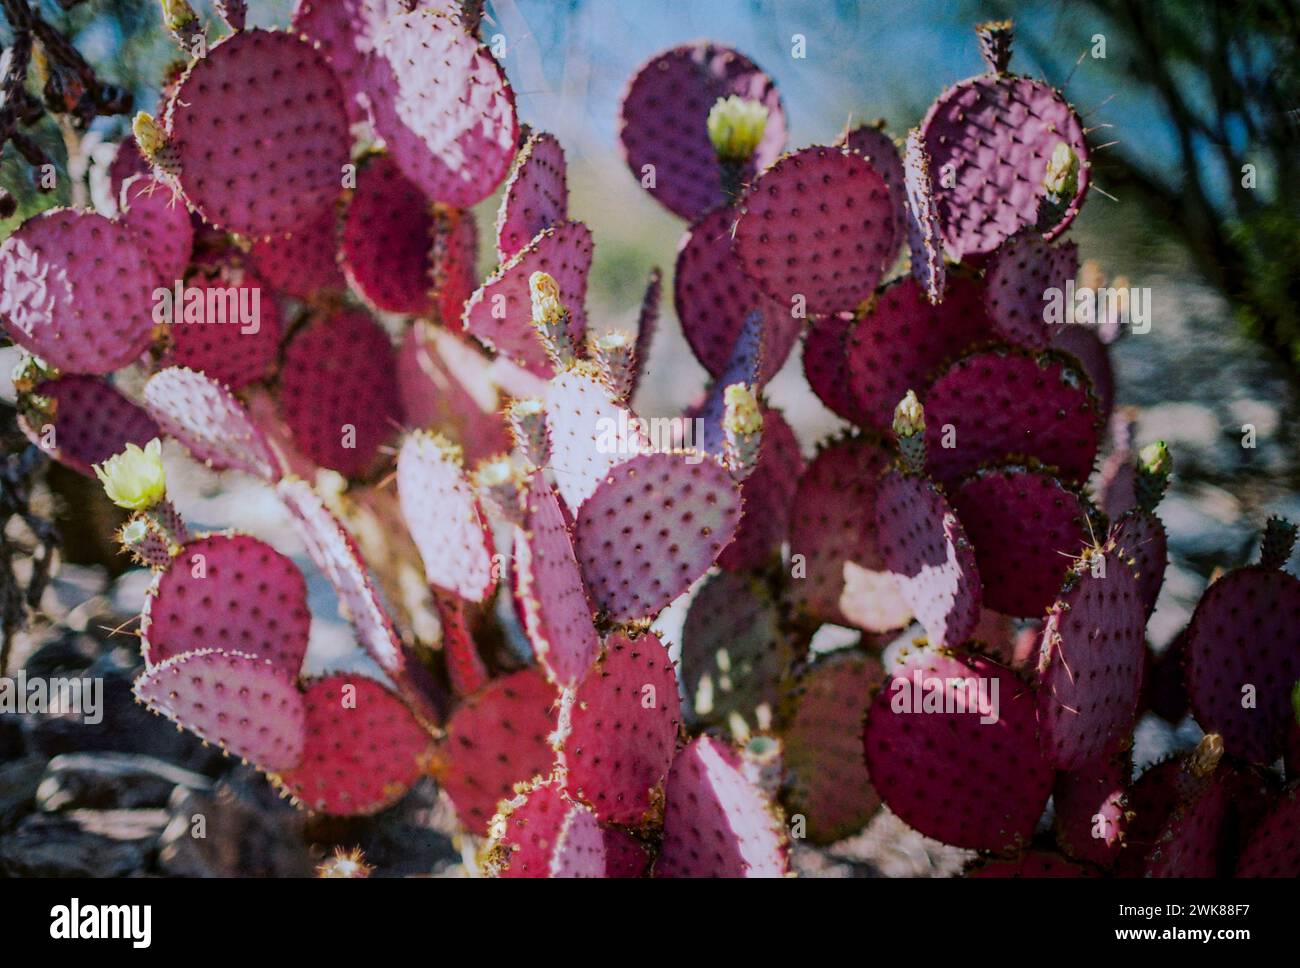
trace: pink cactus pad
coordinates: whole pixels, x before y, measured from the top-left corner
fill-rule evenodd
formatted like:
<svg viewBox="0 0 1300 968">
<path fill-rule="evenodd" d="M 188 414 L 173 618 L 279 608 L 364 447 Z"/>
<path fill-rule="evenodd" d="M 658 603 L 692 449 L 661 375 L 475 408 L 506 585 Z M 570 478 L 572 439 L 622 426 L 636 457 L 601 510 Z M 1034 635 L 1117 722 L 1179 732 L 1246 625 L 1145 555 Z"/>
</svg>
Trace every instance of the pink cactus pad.
<svg viewBox="0 0 1300 968">
<path fill-rule="evenodd" d="M 779 556 L 782 545 L 788 537 L 791 506 L 797 483 L 804 470 L 805 463 L 795 434 L 778 409 L 763 408 L 763 434 L 756 466 L 741 485 L 743 515 L 734 539 L 719 556 L 718 564 L 725 569 L 736 571 L 759 570 Z"/>
<path fill-rule="evenodd" d="M 938 304 L 944 297 L 947 283 L 947 273 L 939 212 L 935 196 L 931 161 L 918 131 L 913 128 L 907 139 L 904 179 L 907 201 L 904 219 L 910 258 L 910 273 L 932 304 Z"/>
<path fill-rule="evenodd" d="M 490 849 L 490 866 L 500 878 L 606 877 L 606 832 L 602 830 L 589 809 L 567 797 L 555 779 L 549 778 L 531 785 L 529 789 L 505 805 L 493 822 L 494 835 Z"/>
<path fill-rule="evenodd" d="M 1030 618 L 1039 616 L 1056 598 L 1072 558 L 1083 549 L 1087 536 L 1087 507 L 1080 496 L 1044 471 L 1011 465 L 982 472 L 966 480 L 953 495 L 952 503 L 975 548 L 985 606 L 1009 615 Z"/>
<path fill-rule="evenodd" d="M 665 790 L 663 845 L 654 867 L 654 876 L 662 878 L 729 877 L 763 878 L 784 876 L 787 866 L 785 836 L 774 810 L 762 792 L 745 777 L 738 757 L 731 748 L 708 736 L 700 736 L 675 757 Z"/>
<path fill-rule="evenodd" d="M 981 303 L 982 284 L 966 276 L 955 276 L 948 281 L 943 302 L 931 306 L 922 285 L 911 277 L 897 280 L 884 288 L 850 326 L 847 341 L 847 390 L 856 400 L 850 411 L 858 416 L 858 422 L 884 430 L 890 427 L 895 406 L 910 389 L 925 399 L 926 391 L 946 361 L 963 354 L 969 347 L 990 337 L 990 324 Z M 929 414 L 927 401 L 927 424 L 938 427 Z"/>
<path fill-rule="evenodd" d="M 161 365 L 183 366 L 202 373 L 236 391 L 265 377 L 276 360 L 282 331 L 280 312 L 272 293 L 259 278 L 244 268 L 223 264 L 208 270 L 200 270 L 185 280 L 182 298 L 175 306 L 166 332 L 170 343 Z"/>
<path fill-rule="evenodd" d="M 1120 551 L 1110 544 L 1090 550 L 1075 564 L 1044 625 L 1037 669 L 1039 718 L 1044 754 L 1060 770 L 1079 770 L 1097 761 L 1109 748 L 1132 731 L 1137 713 L 1145 654 L 1146 613 L 1136 574 Z"/>
<path fill-rule="evenodd" d="M 711 566 L 733 536 L 740 519 L 740 489 L 720 462 L 699 452 L 642 454 L 614 467 L 595 493 L 580 507 L 576 524 L 576 549 L 585 580 L 597 608 L 615 622 L 653 615 L 684 591 Z"/>
<path fill-rule="evenodd" d="M 555 136 L 545 132 L 536 132 L 530 136 L 517 156 L 499 208 L 496 225 L 497 249 L 500 261 L 507 261 L 531 242 L 538 233 L 566 219 L 568 194 L 565 155 Z"/>
<path fill-rule="evenodd" d="M 53 401 L 53 415 L 45 422 L 31 420 L 20 411 L 18 422 L 25 435 L 53 459 L 89 477 L 93 477 L 92 465 L 102 462 L 125 449 L 127 442 L 143 447 L 149 440 L 162 435 L 158 425 L 147 412 L 128 399 L 103 378 L 71 375 L 41 382 L 34 389 L 35 394 Z M 47 432 L 47 428 L 54 429 L 51 437 Z"/>
<path fill-rule="evenodd" d="M 1058 773 L 1053 791 L 1054 825 L 1057 841 L 1063 852 L 1075 859 L 1107 868 L 1113 867 L 1124 847 L 1124 836 L 1128 826 L 1126 790 L 1131 772 L 1131 758 L 1126 752 L 1107 755 L 1084 770 Z"/>
<path fill-rule="evenodd" d="M 1215 878 L 1228 873 L 1223 868 L 1223 843 L 1233 811 L 1229 784 L 1220 773 L 1206 779 L 1202 789 L 1176 806 L 1168 818 L 1147 855 L 1144 872 L 1145 877 Z"/>
<path fill-rule="evenodd" d="M 370 100 L 371 119 L 397 165 L 431 200 L 466 208 L 489 196 L 506 176 L 517 146 L 519 131 L 513 91 L 493 55 L 451 18 L 432 8 L 392 15 L 375 31 L 373 56 L 365 67 L 365 91 Z"/>
<path fill-rule="evenodd" d="M 881 120 L 871 124 L 863 124 L 845 131 L 836 142 L 836 146 L 842 146 L 864 157 L 881 176 L 889 190 L 896 212 L 901 214 L 906 205 L 905 173 L 897 145 L 884 129 L 884 122 Z"/>
<path fill-rule="evenodd" d="M 350 160 L 348 122 L 339 85 L 322 55 L 308 42 L 293 34 L 263 30 L 244 30 L 225 38 L 192 64 L 182 80 L 170 106 L 170 135 L 180 159 L 180 184 L 191 203 L 215 226 L 255 239 L 306 228 L 334 203 L 342 190 L 343 168 Z"/>
<path fill-rule="evenodd" d="M 1138 576 L 1139 592 L 1148 619 L 1153 612 L 1163 583 L 1168 560 L 1168 539 L 1163 525 L 1158 517 L 1153 513 L 1134 508 L 1124 513 L 1112 526 L 1111 540 L 1120 548 Z"/>
<path fill-rule="evenodd" d="M 585 675 L 602 648 L 592 622 L 592 611 L 574 550 L 569 526 L 556 494 L 539 471 L 532 476 L 529 486 L 524 527 L 515 533 L 514 553 L 517 603 L 526 634 L 539 661 L 552 679 L 562 686 L 572 685 Z"/>
<path fill-rule="evenodd" d="M 807 575 L 793 580 L 791 593 L 796 608 L 814 620 L 844 622 L 839 604 L 845 587 L 845 564 L 851 562 L 870 571 L 884 568 L 877 541 L 874 511 L 877 479 L 890 460 L 889 454 L 875 439 L 855 436 L 835 442 L 822 449 L 799 480 L 791 512 L 790 537 L 791 555 L 802 555 Z"/>
<path fill-rule="evenodd" d="M 687 231 L 679 245 L 674 280 L 674 303 L 684 333 L 697 359 L 714 376 L 721 374 L 731 360 L 732 351 L 746 318 L 755 310 L 761 312 L 764 354 L 761 382 L 769 381 L 784 363 L 802 328 L 803 319 L 792 315 L 789 306 L 769 299 L 747 275 L 735 251 L 732 233 L 738 213 L 727 205 L 706 213 Z"/>
<path fill-rule="evenodd" d="M 470 341 L 442 327 L 435 328 L 417 320 L 406 332 L 399 350 L 396 376 L 407 427 L 436 431 L 462 447 L 466 463 L 472 466 L 484 459 L 510 450 L 512 445 L 505 423 L 500 414 L 499 394 L 490 381 L 488 360 L 479 348 Z"/>
<path fill-rule="evenodd" d="M 539 375 L 550 375 L 551 367 L 532 321 L 529 279 L 534 272 L 545 272 L 554 278 L 559 288 L 561 301 L 570 314 L 569 334 L 576 345 L 581 345 L 586 331 L 585 298 L 593 248 L 590 230 L 581 222 L 567 221 L 545 230 L 488 278 L 471 296 L 464 309 L 463 321 L 468 332 L 485 344 Z"/>
<path fill-rule="evenodd" d="M 742 53 L 717 45 L 699 42 L 662 51 L 639 69 L 622 98 L 619 134 L 623 155 L 632 174 L 654 198 L 675 214 L 691 221 L 726 200 L 717 155 L 707 135 L 707 116 L 718 99 L 732 95 L 764 104 L 768 111 L 764 133 L 744 174 L 747 180 L 777 159 L 786 141 L 786 121 L 778 92 L 770 78 Z"/>
<path fill-rule="evenodd" d="M 871 784 L 861 751 L 860 730 L 863 715 L 881 685 L 884 673 L 878 659 L 857 652 L 843 651 L 826 657 L 804 671 L 787 699 L 781 736 L 783 763 L 786 773 L 784 800 L 791 822 L 803 815 L 809 842 L 816 844 L 833 843 L 862 829 L 880 805 L 880 798 Z"/>
<path fill-rule="evenodd" d="M 280 783 L 311 811 L 344 816 L 373 814 L 399 800 L 423 774 L 432 756 L 433 740 L 398 698 L 377 682 L 354 674 L 335 674 L 312 682 L 304 693 L 306 742 L 300 764 L 280 775 Z"/>
<path fill-rule="evenodd" d="M 1031 879 L 1052 878 L 1089 878 L 1099 876 L 1094 870 L 1072 862 L 1056 852 L 1040 850 L 1029 850 L 1010 860 L 983 859 L 968 868 L 964 876 L 968 878 L 1027 878 Z"/>
<path fill-rule="evenodd" d="M 606 826 L 603 831 L 603 838 L 605 854 L 605 877 L 610 878 L 626 879 L 644 877 L 648 870 L 651 861 L 645 844 L 618 827 Z"/>
<path fill-rule="evenodd" d="M 135 682 L 133 692 L 140 702 L 231 754 L 251 761 L 263 770 L 276 771 L 291 768 L 303 758 L 305 738 L 305 704 L 293 681 L 265 659 L 217 649 L 206 649 L 177 655 L 143 673 Z"/>
<path fill-rule="evenodd" d="M 317 44 L 338 79 L 344 94 L 349 121 L 355 123 L 367 119 L 366 70 L 371 60 L 377 30 L 389 17 L 410 9 L 405 0 L 298 0 L 292 16 L 292 27 Z M 432 0 L 421 0 L 424 6 L 432 6 Z M 440 6 L 451 6 L 440 2 Z"/>
<path fill-rule="evenodd" d="M 1285 572 L 1256 565 L 1232 571 L 1212 583 L 1200 600 L 1188 631 L 1186 680 L 1193 715 L 1204 730 L 1221 734 L 1226 751 L 1254 763 L 1271 763 L 1281 754 L 1289 723 L 1295 723 L 1289 693 L 1300 676 L 1300 581 Z M 1254 704 L 1248 709 L 1243 702 L 1247 686 L 1253 686 Z"/>
<path fill-rule="evenodd" d="M 1060 352 L 1068 354 L 1075 359 L 1091 382 L 1099 401 L 1099 408 L 1103 418 L 1109 420 L 1114 407 L 1116 380 L 1108 346 L 1100 338 L 1094 328 L 1078 325 L 1068 325 L 1057 328 L 1052 335 L 1052 347 Z"/>
<path fill-rule="evenodd" d="M 608 636 L 602 655 L 573 692 L 567 695 L 560 721 L 568 723 L 559 759 L 567 771 L 566 788 L 569 795 L 591 807 L 600 821 L 635 826 L 650 819 L 674 757 L 681 720 L 681 709 L 674 665 L 658 638 L 649 631 L 633 639 L 620 632 Z"/>
<path fill-rule="evenodd" d="M 216 470 L 236 469 L 269 481 L 278 480 L 281 474 L 279 463 L 262 431 L 255 425 L 242 405 L 224 386 L 204 375 L 184 367 L 169 367 L 152 376 L 144 387 L 144 405 L 164 432 L 180 441 L 196 459 L 203 461 Z"/>
<path fill-rule="evenodd" d="M 1069 241 L 1051 245 L 1038 234 L 1026 232 L 1009 239 L 992 255 L 985 286 L 985 299 L 989 317 L 998 336 L 1014 344 L 1034 349 L 1046 349 L 1056 332 L 1045 321 L 1046 294 L 1053 289 L 1058 290 L 1063 301 L 1067 282 L 1075 279 L 1079 266 L 1077 245 Z"/>
<path fill-rule="evenodd" d="M 1293 785 L 1290 790 L 1279 796 L 1269 812 L 1245 839 L 1235 873 L 1236 877 L 1300 878 L 1300 789 Z"/>
<path fill-rule="evenodd" d="M 631 383 L 627 395 L 629 401 L 633 400 L 643 377 L 647 372 L 650 353 L 659 322 L 660 302 L 662 291 L 662 272 L 656 267 L 650 271 L 638 318 L 638 326 L 634 351 L 634 366 Z"/>
<path fill-rule="evenodd" d="M 1048 85 L 1022 76 L 983 74 L 949 88 L 931 107 L 920 129 L 930 160 L 935 195 L 947 249 L 958 260 L 993 251 L 1005 240 L 1037 223 L 1047 164 L 1057 144 L 1067 143 L 1079 160 L 1077 190 L 1060 221 L 1047 232 L 1049 239 L 1064 231 L 1076 215 L 1089 187 L 1088 150 L 1079 118 L 1067 102 Z"/>
<path fill-rule="evenodd" d="M 167 570 L 157 574 L 145 602 L 140 629 L 142 648 L 147 666 L 154 666 L 185 652 L 211 647 L 265 659 L 287 679 L 296 680 L 307 648 L 310 623 L 305 579 L 293 562 L 266 543 L 246 535 L 207 536 L 186 543 Z"/>
<path fill-rule="evenodd" d="M 893 576 L 899 592 L 925 630 L 930 644 L 952 648 L 966 641 L 979 621 L 983 594 L 974 551 L 961 524 L 946 498 L 928 479 L 893 471 L 885 474 L 877 486 L 875 517 L 878 545 L 886 568 Z"/>
<path fill-rule="evenodd" d="M 984 657 L 926 650 L 910 655 L 877 694 L 866 717 L 864 740 L 866 762 L 872 782 L 888 807 L 904 821 L 922 833 L 954 846 L 1002 852 L 1028 843 L 1047 802 L 1053 779 L 1051 768 L 1039 751 L 1033 697 L 1016 677 Z"/>
<path fill-rule="evenodd" d="M 119 201 L 119 218 L 131 231 L 157 271 L 159 283 L 166 286 L 183 277 L 192 251 L 194 232 L 190 214 L 184 202 L 163 182 L 147 175 L 137 175 L 130 178 L 123 186 Z"/>
<path fill-rule="evenodd" d="M 811 147 L 784 157 L 764 173 L 748 189 L 735 233 L 735 248 L 747 272 L 768 296 L 790 310 L 800 306 L 809 315 L 854 310 L 861 301 L 869 297 L 897 254 L 902 228 L 898 225 L 889 191 L 881 175 L 861 155 L 826 147 Z"/>
<path fill-rule="evenodd" d="M 401 404 L 392 375 L 395 365 L 395 351 L 385 330 L 367 314 L 353 310 L 344 310 L 316 320 L 296 333 L 286 347 L 280 379 L 280 409 L 298 447 L 312 460 L 348 476 L 361 476 L 374 467 L 379 458 L 379 447 L 391 438 L 401 423 Z"/>
<path fill-rule="evenodd" d="M 424 315 L 431 309 L 433 284 L 431 259 L 434 243 L 435 221 L 429 201 L 387 155 L 372 158 L 358 173 L 356 188 L 346 214 L 342 237 L 342 264 L 353 290 L 374 307 L 392 313 Z"/>
<path fill-rule="evenodd" d="M 1169 818 L 1179 804 L 1192 797 L 1202 783 L 1184 772 L 1182 760 L 1172 758 L 1163 760 L 1146 769 L 1130 786 L 1127 792 L 1127 821 L 1124 833 L 1124 848 L 1120 853 L 1116 867 L 1117 875 L 1125 877 L 1139 877 L 1143 875 L 1146 857 Z"/>
<path fill-rule="evenodd" d="M 650 449 L 650 444 L 642 432 L 635 415 L 615 402 L 609 389 L 589 367 L 573 367 L 552 379 L 545 398 L 546 424 L 550 446 L 549 466 L 554 472 L 557 489 L 571 511 L 576 512 L 592 495 L 615 466 Z"/>
<path fill-rule="evenodd" d="M 479 653 L 470 628 L 471 617 L 467 613 L 470 604 L 457 595 L 434 586 L 432 590 L 434 605 L 441 627 L 441 648 L 447 673 L 453 692 L 458 696 L 473 695 L 485 686 L 489 678 L 489 673 Z"/>
<path fill-rule="evenodd" d="M 854 322 L 854 315 L 849 312 L 814 318 L 806 328 L 802 356 L 802 364 L 804 375 L 811 389 L 822 403 L 834 413 L 855 424 L 862 424 L 868 422 L 857 399 L 848 364 L 848 335 Z"/>
<path fill-rule="evenodd" d="M 330 584 L 339 600 L 340 610 L 352 625 L 363 648 L 392 679 L 402 697 L 417 715 L 427 722 L 437 722 L 441 717 L 437 704 L 419 669 L 410 662 L 352 536 L 328 509 L 309 485 L 300 479 L 286 478 L 277 484 L 277 493 L 293 517 L 308 554 Z"/>
<path fill-rule="evenodd" d="M 151 342 L 153 293 L 158 281 L 157 271 L 128 227 L 89 211 L 56 209 L 27 220 L 0 244 L 0 322 L 13 341 L 52 366 L 71 373 L 106 374 L 136 359 Z"/>
<path fill-rule="evenodd" d="M 466 304 L 478 286 L 477 264 L 478 250 L 478 231 L 473 211 L 435 206 L 435 217 L 437 224 L 432 255 L 434 288 L 439 316 L 447 324 L 459 327 Z"/>
<path fill-rule="evenodd" d="M 1092 472 L 1103 425 L 1098 404 L 1087 378 L 1063 358 L 1048 353 L 1036 355 L 1010 348 L 979 351 L 959 359 L 925 392 L 926 423 L 934 432 L 953 427 L 954 446 L 930 446 L 927 450 L 927 468 L 933 477 L 949 486 L 987 462 L 1010 458 L 1033 458 L 1056 468 L 1061 479 L 1076 483 L 1086 481 Z"/>
<path fill-rule="evenodd" d="M 1149 651 L 1148 662 L 1144 677 L 1143 692 L 1144 707 L 1172 724 L 1179 724 L 1189 711 L 1189 701 L 1184 676 L 1187 630 L 1183 629 L 1159 656 Z"/>
<path fill-rule="evenodd" d="M 311 223 L 293 232 L 275 236 L 254 243 L 249 253 L 249 260 L 256 274 L 277 291 L 299 299 L 310 300 L 323 293 L 341 293 L 348 285 L 338 263 L 339 234 L 338 214 L 332 206 L 323 209 Z"/>
<path fill-rule="evenodd" d="M 757 725 L 757 712 L 762 705 L 773 713 L 779 705 L 783 685 L 795 659 L 795 650 L 781 626 L 781 615 L 771 591 L 755 576 L 722 572 L 707 578 L 692 600 L 682 631 L 682 673 L 687 699 L 697 721 L 711 724 L 724 723 L 735 713 L 752 725 Z"/>
<path fill-rule="evenodd" d="M 492 681 L 487 688 L 458 707 L 446 725 L 446 734 L 435 760 L 434 774 L 452 801 L 462 824 L 473 834 L 485 835 L 499 802 L 512 798 L 515 785 L 551 772 L 555 757 L 549 738 L 556 726 L 557 690 L 537 668 L 528 668 Z"/>
<path fill-rule="evenodd" d="M 426 433 L 416 433 L 407 436 L 400 450 L 397 463 L 397 483 L 403 518 L 421 556 L 428 581 L 473 602 L 482 602 L 494 586 L 491 537 L 477 498 L 460 463 L 459 454 L 445 442 Z"/>
<path fill-rule="evenodd" d="M 128 134 L 117 146 L 108 170 L 110 194 L 114 200 L 120 200 L 122 188 L 126 181 L 136 175 L 151 176 L 151 166 L 141 153 L 133 136 Z"/>
</svg>

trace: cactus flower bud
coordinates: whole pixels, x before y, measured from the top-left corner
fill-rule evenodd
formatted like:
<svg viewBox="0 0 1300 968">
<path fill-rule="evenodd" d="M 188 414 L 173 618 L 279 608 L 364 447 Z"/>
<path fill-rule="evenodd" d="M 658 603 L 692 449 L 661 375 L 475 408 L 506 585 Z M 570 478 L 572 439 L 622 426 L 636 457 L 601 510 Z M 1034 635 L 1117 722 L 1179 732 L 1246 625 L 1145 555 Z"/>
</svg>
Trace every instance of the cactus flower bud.
<svg viewBox="0 0 1300 968">
<path fill-rule="evenodd" d="M 905 396 L 895 408 L 893 423 L 894 432 L 900 437 L 909 437 L 925 431 L 924 410 L 914 392 L 910 389 Z"/>
<path fill-rule="evenodd" d="M 1155 475 L 1168 475 L 1172 468 L 1172 458 L 1167 446 L 1164 441 L 1158 441 L 1143 448 L 1139 455 L 1143 468 L 1147 473 Z"/>
<path fill-rule="evenodd" d="M 162 501 L 166 491 L 166 479 L 161 457 L 161 441 L 155 437 L 142 449 L 134 443 L 128 443 L 124 451 L 93 467 L 109 498 L 120 507 L 132 510 L 144 510 Z"/>
<path fill-rule="evenodd" d="M 167 143 L 166 135 L 162 128 L 148 112 L 140 111 L 136 115 L 132 123 L 132 131 L 138 146 L 146 158 L 153 158 L 165 148 Z"/>
<path fill-rule="evenodd" d="M 759 402 L 753 390 L 745 383 L 736 383 L 725 387 L 723 425 L 727 463 L 735 477 L 742 480 L 752 471 L 758 460 L 762 437 L 763 417 Z"/>
<path fill-rule="evenodd" d="M 570 314 L 561 301 L 558 285 L 552 276 L 541 271 L 532 273 L 529 279 L 533 323 L 542 339 L 548 354 L 557 366 L 563 367 L 576 358 L 573 341 L 569 333 Z"/>
<path fill-rule="evenodd" d="M 616 400 L 625 400 L 631 389 L 634 376 L 635 338 L 625 331 L 610 331 L 591 341 L 591 354 L 599 369 L 602 380 L 609 389 Z"/>
<path fill-rule="evenodd" d="M 753 434 L 761 430 L 763 422 L 757 399 L 748 385 L 740 383 L 727 386 L 724 392 L 724 400 L 725 410 L 724 425 L 729 431 L 739 434 Z"/>
<path fill-rule="evenodd" d="M 743 99 L 735 94 L 717 99 L 707 118 L 708 137 L 721 161 L 742 163 L 748 161 L 756 149 L 764 134 L 769 113 L 767 106 L 758 101 Z"/>
<path fill-rule="evenodd" d="M 182 47 L 188 46 L 191 37 L 197 33 L 202 33 L 202 29 L 195 11 L 186 0 L 161 0 L 161 5 L 164 25 Z"/>
<path fill-rule="evenodd" d="M 1078 190 L 1078 182 L 1079 160 L 1077 155 L 1066 142 L 1057 142 L 1049 159 L 1043 181 L 1043 187 L 1048 194 L 1062 200 L 1072 199 Z"/>
<path fill-rule="evenodd" d="M 164 176 L 173 177 L 180 174 L 180 163 L 176 148 L 171 144 L 165 131 L 149 113 L 141 111 L 137 113 L 132 123 L 132 131 L 140 151 L 147 161 Z"/>
<path fill-rule="evenodd" d="M 925 459 L 925 445 L 924 434 L 925 428 L 924 409 L 913 391 L 909 390 L 903 399 L 896 405 L 892 426 L 898 441 L 902 465 L 905 471 L 915 474 L 923 473 Z"/>
</svg>

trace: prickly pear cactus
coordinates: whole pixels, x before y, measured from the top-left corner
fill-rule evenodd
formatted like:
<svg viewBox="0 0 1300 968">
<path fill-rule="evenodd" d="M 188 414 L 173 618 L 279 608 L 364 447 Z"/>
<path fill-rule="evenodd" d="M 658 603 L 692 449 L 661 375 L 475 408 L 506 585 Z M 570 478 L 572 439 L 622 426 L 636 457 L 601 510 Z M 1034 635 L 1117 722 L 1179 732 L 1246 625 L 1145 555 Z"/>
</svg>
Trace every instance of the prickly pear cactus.
<svg viewBox="0 0 1300 968">
<path fill-rule="evenodd" d="M 777 83 L 743 52 L 705 40 L 657 53 L 630 78 L 619 105 L 618 146 L 637 185 L 685 224 L 644 285 L 589 286 L 621 253 L 601 252 L 582 214 L 593 203 L 592 154 L 528 124 L 508 76 L 518 59 L 480 40 L 482 3 L 299 0 L 288 25 L 252 26 L 244 2 L 216 3 L 219 21 L 167 0 L 165 25 L 183 48 L 153 115 L 140 112 L 110 163 L 106 210 L 63 206 L 24 218 L 0 244 L 0 327 L 24 358 L 13 378 L 18 425 L 39 452 L 98 482 L 123 515 L 113 534 L 143 576 L 135 697 L 148 708 L 259 771 L 302 811 L 333 818 L 382 814 L 411 794 L 453 832 L 468 872 L 504 877 L 779 877 L 816 868 L 829 846 L 904 823 L 972 877 L 1296 876 L 1300 586 L 1289 565 L 1296 528 L 1270 520 L 1258 562 L 1218 576 L 1163 655 L 1152 624 L 1175 539 L 1156 512 L 1172 469 L 1164 443 L 1139 446 L 1110 355 L 1114 327 L 1054 326 L 1045 297 L 1096 275 L 1067 234 L 1092 186 L 1089 138 L 1064 92 L 1014 72 L 1010 23 L 978 28 L 986 72 L 946 88 L 911 133 L 879 121 L 794 146 Z M 1147 711 L 1178 721 L 1189 711 L 1205 738 L 1134 777 L 1134 737 Z M 268 533 L 223 530 L 199 495 L 228 485 L 266 516 Z M 40 99 L 13 93 L 22 39 L 6 55 L 0 129 Z M 669 353 L 675 324 L 698 364 L 699 394 L 684 395 Z M 319 867 L 324 876 L 365 876 L 371 865 L 344 850 Z M 841 423 L 822 440 L 806 433 L 814 397 Z M 373 831 L 366 820 L 312 819 L 309 829 Z"/>
</svg>

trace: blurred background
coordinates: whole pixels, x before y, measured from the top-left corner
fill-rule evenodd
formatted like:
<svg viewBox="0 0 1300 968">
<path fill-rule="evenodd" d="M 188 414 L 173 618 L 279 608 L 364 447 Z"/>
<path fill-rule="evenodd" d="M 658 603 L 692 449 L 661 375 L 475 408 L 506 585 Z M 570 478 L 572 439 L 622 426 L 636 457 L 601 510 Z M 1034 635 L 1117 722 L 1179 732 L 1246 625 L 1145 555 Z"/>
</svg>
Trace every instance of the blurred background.
<svg viewBox="0 0 1300 968">
<path fill-rule="evenodd" d="M 1296 419 L 1300 361 L 1300 5 L 1292 0 L 1145 3 L 1140 0 L 1076 0 L 1070 4 L 955 0 L 657 0 L 489 0 L 482 36 L 494 45 L 516 90 L 521 121 L 556 134 L 568 153 L 571 215 L 587 222 L 597 240 L 588 311 L 598 325 L 633 327 L 647 273 L 655 265 L 665 269 L 665 295 L 684 224 L 643 192 L 618 155 L 619 98 L 637 67 L 663 48 L 702 37 L 740 49 L 771 74 L 782 94 L 793 148 L 833 141 L 847 125 L 883 118 L 891 135 L 902 138 L 945 86 L 983 71 L 972 28 L 982 20 L 1008 16 L 1017 21 L 1013 69 L 1061 87 L 1089 127 L 1096 187 L 1071 233 L 1085 258 L 1153 293 L 1152 328 L 1113 345 L 1119 404 L 1136 407 L 1137 444 L 1166 439 L 1176 457 L 1174 487 L 1159 510 L 1170 534 L 1171 566 L 1149 637 L 1161 649 L 1182 629 L 1214 568 L 1238 566 L 1255 553 L 1259 528 L 1270 512 L 1300 520 L 1300 433 Z M 41 601 L 53 621 L 28 632 L 27 652 L 49 646 L 51 630 L 101 636 L 102 616 L 135 611 L 144 587 L 107 544 L 109 526 L 72 482 L 54 482 L 51 512 L 64 535 L 60 572 Z M 67 31 L 102 77 L 130 88 L 138 108 L 153 110 L 162 73 L 175 52 L 152 0 L 91 0 L 65 12 L 55 0 L 42 0 L 47 18 Z M 20 200 L 19 215 L 0 223 L 0 240 L 21 220 L 46 206 L 91 201 L 93 178 L 126 130 L 127 118 L 98 119 L 85 133 L 61 130 L 47 118 L 33 132 L 60 170 L 59 190 L 41 195 L 10 147 L 0 159 L 0 184 Z M 675 415 L 705 387 L 705 373 L 686 348 L 667 299 L 639 406 L 644 416 Z M 265 536 L 278 529 L 269 507 L 229 492 L 172 453 L 175 476 L 190 492 L 179 501 L 197 526 L 242 527 Z M 769 389 L 809 451 L 841 424 L 807 391 L 796 352 Z M 31 541 L 6 490 L 4 561 L 13 560 L 19 586 L 32 575 Z M 949 868 L 928 846 L 894 839 L 889 850 L 902 852 L 901 873 L 935 873 Z M 287 25 L 293 0 L 249 0 L 251 25 Z M 1188 738 L 1152 720 L 1138 761 Z M 0 834 L 6 830 L 6 768 L 0 764 Z M 495 218 L 496 197 L 477 209 L 484 228 Z M 206 0 L 193 0 L 201 18 L 215 20 Z M 6 592 L 6 616 L 22 610 Z M 0 724 L 0 762 L 8 756 Z M 877 855 L 872 871 L 891 870 Z M 8 854 L 0 838 L 0 870 Z M 1250 427 L 1255 447 L 1242 446 Z"/>
</svg>

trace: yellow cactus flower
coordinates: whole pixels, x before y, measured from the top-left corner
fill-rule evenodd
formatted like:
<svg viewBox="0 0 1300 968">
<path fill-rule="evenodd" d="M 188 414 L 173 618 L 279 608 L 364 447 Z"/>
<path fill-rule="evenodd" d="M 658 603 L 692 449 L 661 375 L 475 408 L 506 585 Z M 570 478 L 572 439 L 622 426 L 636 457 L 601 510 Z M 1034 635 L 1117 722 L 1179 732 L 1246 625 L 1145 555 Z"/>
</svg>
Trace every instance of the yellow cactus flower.
<svg viewBox="0 0 1300 968">
<path fill-rule="evenodd" d="M 140 110 L 132 121 L 132 131 L 136 141 L 143 155 L 149 159 L 155 158 L 165 149 L 167 142 L 166 134 L 162 128 L 150 114 Z"/>
<path fill-rule="evenodd" d="M 925 431 L 924 410 L 914 392 L 910 389 L 894 410 L 893 428 L 896 435 L 900 437 L 908 437 Z"/>
<path fill-rule="evenodd" d="M 93 467 L 109 498 L 120 507 L 132 510 L 143 510 L 155 506 L 165 497 L 166 479 L 161 457 L 161 441 L 155 437 L 142 449 L 134 443 L 128 443 L 124 451 Z"/>
<path fill-rule="evenodd" d="M 1065 199 L 1073 198 L 1078 189 L 1079 160 L 1077 155 L 1066 142 L 1057 142 L 1049 159 L 1043 181 L 1043 187 L 1049 194 Z"/>
<path fill-rule="evenodd" d="M 720 159 L 732 162 L 745 162 L 752 156 L 764 134 L 769 112 L 763 103 L 733 95 L 717 99 L 707 118 L 707 129 L 709 138 Z"/>
<path fill-rule="evenodd" d="M 734 434 L 750 435 L 759 432 L 763 425 L 762 413 L 755 395 L 748 385 L 742 383 L 728 385 L 724 391 L 724 403 L 725 407 L 724 426 Z"/>
</svg>

